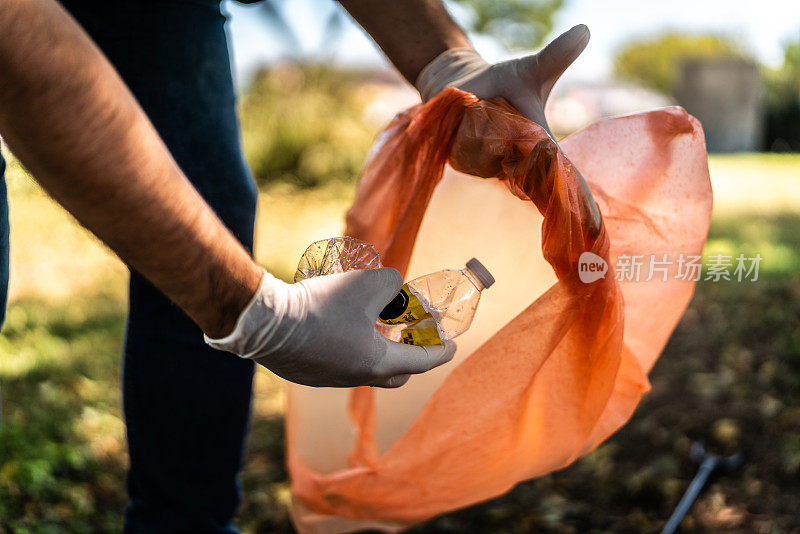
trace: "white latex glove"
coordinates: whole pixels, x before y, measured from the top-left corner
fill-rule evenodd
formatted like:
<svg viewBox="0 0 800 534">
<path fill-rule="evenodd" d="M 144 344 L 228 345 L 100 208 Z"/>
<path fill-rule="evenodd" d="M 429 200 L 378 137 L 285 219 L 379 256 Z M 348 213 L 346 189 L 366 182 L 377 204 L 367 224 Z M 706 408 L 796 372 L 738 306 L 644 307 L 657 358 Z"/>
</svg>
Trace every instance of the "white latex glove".
<svg viewBox="0 0 800 534">
<path fill-rule="evenodd" d="M 427 101 L 447 87 L 456 87 L 484 99 L 503 97 L 526 117 L 540 125 L 553 137 L 544 114 L 545 104 L 556 81 L 584 50 L 590 38 L 589 29 L 581 23 L 555 39 L 537 54 L 490 65 L 472 48 L 453 48 L 442 53 L 422 70 L 415 84 L 421 94 L 423 101 Z M 600 223 L 599 211 L 584 179 L 578 171 L 597 229 Z"/>
<path fill-rule="evenodd" d="M 402 287 L 402 279 L 397 269 L 380 268 L 310 278 L 294 284 L 287 284 L 265 272 L 258 291 L 240 316 L 233 332 L 222 339 L 205 338 L 209 345 L 253 360 L 289 381 L 311 386 L 349 387 L 367 385 L 394 387 L 402 386 L 411 375 L 424 372 L 451 360 L 457 347 L 451 340 L 442 345 L 424 346 L 406 345 L 388 340 L 374 327 L 378 314 Z"/>
</svg>

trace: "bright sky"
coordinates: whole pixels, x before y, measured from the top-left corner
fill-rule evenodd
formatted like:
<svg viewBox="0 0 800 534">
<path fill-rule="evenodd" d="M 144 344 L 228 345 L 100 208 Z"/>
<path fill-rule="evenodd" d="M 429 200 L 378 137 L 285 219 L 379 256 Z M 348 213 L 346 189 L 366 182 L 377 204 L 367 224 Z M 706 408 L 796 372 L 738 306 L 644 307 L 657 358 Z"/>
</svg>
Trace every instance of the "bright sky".
<svg viewBox="0 0 800 534">
<path fill-rule="evenodd" d="M 736 38 L 761 61 L 770 65 L 778 65 L 782 60 L 782 46 L 787 40 L 800 35 L 800 1 L 796 0 L 673 0 L 669 2 L 645 2 L 641 0 L 566 0 L 565 6 L 558 15 L 552 37 L 578 23 L 587 23 L 592 33 L 592 40 L 582 56 L 568 72 L 568 78 L 574 80 L 602 80 L 609 76 L 613 52 L 628 38 L 651 35 L 665 29 L 707 30 L 720 31 Z M 381 65 L 385 61 L 374 45 L 348 17 L 343 18 L 344 28 L 337 46 L 324 46 L 321 42 L 326 22 L 332 9 L 342 9 L 330 0 L 270 0 L 283 9 L 305 53 L 315 54 L 334 61 L 351 64 Z M 242 78 L 260 64 L 287 56 L 288 48 L 256 11 L 263 7 L 239 5 L 227 0 L 227 10 L 231 17 L 230 30 L 235 63 Z M 489 61 L 510 57 L 488 39 L 473 38 L 476 47 Z"/>
</svg>

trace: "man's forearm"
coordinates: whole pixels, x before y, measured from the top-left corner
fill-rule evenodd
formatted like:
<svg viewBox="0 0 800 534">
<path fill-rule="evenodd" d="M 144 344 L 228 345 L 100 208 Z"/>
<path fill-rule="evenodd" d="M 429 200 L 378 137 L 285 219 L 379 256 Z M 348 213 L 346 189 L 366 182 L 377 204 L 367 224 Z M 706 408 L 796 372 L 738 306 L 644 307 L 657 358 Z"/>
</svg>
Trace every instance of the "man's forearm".
<svg viewBox="0 0 800 534">
<path fill-rule="evenodd" d="M 54 0 L 3 0 L 0 12 L 0 133 L 20 160 L 49 193 L 129 264 L 176 302 L 212 337 L 220 337 L 233 329 L 236 318 L 258 287 L 261 271 L 185 178 L 140 107 L 106 59 L 70 16 Z"/>
<path fill-rule="evenodd" d="M 453 21 L 440 0 L 395 0 L 384 2 L 372 0 L 340 0 L 341 4 L 371 36 L 401 73 L 413 85 L 423 68 L 440 54 L 449 48 L 470 47 L 469 41 L 461 28 Z"/>
</svg>

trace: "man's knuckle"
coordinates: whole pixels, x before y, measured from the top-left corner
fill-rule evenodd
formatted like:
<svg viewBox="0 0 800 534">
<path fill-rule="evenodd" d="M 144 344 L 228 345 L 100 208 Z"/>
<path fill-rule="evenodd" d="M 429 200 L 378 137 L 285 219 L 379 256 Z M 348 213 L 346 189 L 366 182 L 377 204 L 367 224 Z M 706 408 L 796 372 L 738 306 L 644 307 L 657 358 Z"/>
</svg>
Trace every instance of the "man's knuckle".
<svg viewBox="0 0 800 534">
<path fill-rule="evenodd" d="M 402 284 L 402 277 L 397 269 L 390 267 L 373 270 L 376 274 L 376 282 L 382 287 L 399 288 Z"/>
</svg>

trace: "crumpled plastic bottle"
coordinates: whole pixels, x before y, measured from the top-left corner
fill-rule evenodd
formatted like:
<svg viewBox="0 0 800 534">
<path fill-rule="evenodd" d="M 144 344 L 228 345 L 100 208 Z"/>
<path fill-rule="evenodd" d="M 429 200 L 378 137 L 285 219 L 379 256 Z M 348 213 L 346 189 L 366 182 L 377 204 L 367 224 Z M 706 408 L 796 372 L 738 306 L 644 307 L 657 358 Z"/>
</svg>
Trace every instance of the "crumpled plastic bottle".
<svg viewBox="0 0 800 534">
<path fill-rule="evenodd" d="M 399 293 L 384 309 L 379 315 L 379 330 L 389 339 L 415 345 L 433 345 L 456 337 L 469 329 L 478 306 L 482 291 L 494 284 L 494 279 L 487 269 L 473 257 L 462 270 L 444 270 L 419 277 L 403 285 Z M 340 273 L 356 269 L 382 268 L 379 254 L 372 245 L 350 237 L 336 237 L 315 242 L 308 247 L 300 259 L 293 281 L 298 282 L 309 277 Z"/>
<path fill-rule="evenodd" d="M 380 256 L 373 246 L 357 239 L 345 236 L 325 239 L 312 243 L 303 254 L 299 262 L 297 270 L 294 276 L 294 281 L 298 282 L 310 277 L 347 272 L 351 270 L 381 268 Z"/>
<path fill-rule="evenodd" d="M 403 285 L 400 292 L 384 309 L 378 318 L 386 324 L 408 324 L 401 332 L 401 341 L 406 344 L 423 345 L 437 344 L 456 337 L 469 329 L 478 306 L 482 291 L 492 285 L 495 280 L 486 268 L 477 259 L 472 258 L 462 270 L 444 270 L 419 277 Z"/>
</svg>

